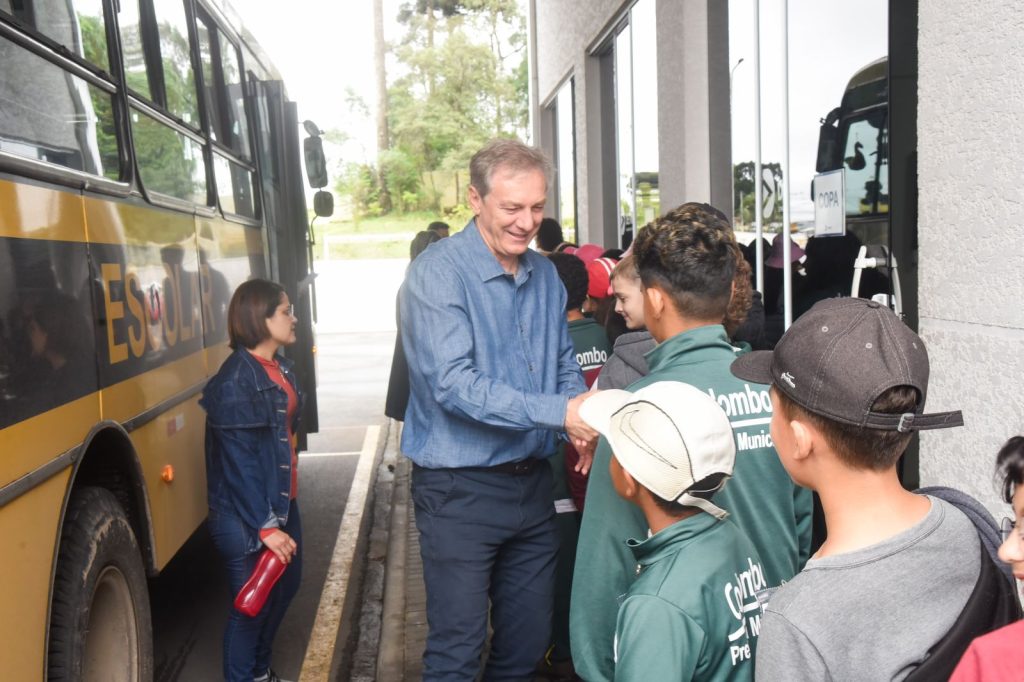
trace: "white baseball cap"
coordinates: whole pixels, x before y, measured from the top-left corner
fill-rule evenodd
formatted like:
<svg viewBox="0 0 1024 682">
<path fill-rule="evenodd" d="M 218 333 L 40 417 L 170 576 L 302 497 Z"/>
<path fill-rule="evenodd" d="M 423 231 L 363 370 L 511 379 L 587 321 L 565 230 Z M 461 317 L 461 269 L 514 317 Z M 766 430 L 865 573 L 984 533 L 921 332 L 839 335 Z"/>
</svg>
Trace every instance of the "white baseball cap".
<svg viewBox="0 0 1024 682">
<path fill-rule="evenodd" d="M 580 417 L 608 440 L 614 455 L 625 470 L 652 493 L 665 500 L 699 508 L 719 518 L 724 518 L 728 513 L 710 502 L 711 495 L 722 487 L 733 471 L 735 460 L 735 441 L 729 419 L 715 400 L 695 387 L 681 382 L 667 381 L 652 384 L 633 392 L 618 390 L 599 391 L 582 403 Z"/>
</svg>

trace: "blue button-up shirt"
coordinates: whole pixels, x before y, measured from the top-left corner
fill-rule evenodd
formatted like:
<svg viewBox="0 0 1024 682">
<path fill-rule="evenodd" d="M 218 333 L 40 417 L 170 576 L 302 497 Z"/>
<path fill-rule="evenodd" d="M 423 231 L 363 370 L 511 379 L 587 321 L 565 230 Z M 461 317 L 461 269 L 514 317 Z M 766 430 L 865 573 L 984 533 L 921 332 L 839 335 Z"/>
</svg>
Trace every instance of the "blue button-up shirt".
<svg viewBox="0 0 1024 682">
<path fill-rule="evenodd" d="M 516 275 L 507 274 L 482 239 L 474 220 L 463 231 L 432 245 L 412 263 L 400 294 L 401 335 L 409 365 L 410 397 L 401 440 L 402 452 L 416 463 L 427 468 L 490 466 L 531 457 L 544 457 L 555 451 L 555 431 L 562 431 L 568 399 L 587 390 L 572 348 L 565 315 L 566 292 L 549 259 L 529 250 L 519 258 Z"/>
</svg>

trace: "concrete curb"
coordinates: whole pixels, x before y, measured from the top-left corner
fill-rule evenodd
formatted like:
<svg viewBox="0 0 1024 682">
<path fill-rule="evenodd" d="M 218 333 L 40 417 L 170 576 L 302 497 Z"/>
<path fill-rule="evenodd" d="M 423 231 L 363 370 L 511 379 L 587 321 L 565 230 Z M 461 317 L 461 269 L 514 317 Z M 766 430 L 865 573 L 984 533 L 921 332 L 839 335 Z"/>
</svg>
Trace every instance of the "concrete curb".
<svg viewBox="0 0 1024 682">
<path fill-rule="evenodd" d="M 385 651 L 391 652 L 395 639 L 403 637 L 404 594 L 395 594 L 394 582 L 404 585 L 404 565 L 394 566 L 395 557 L 404 556 L 404 542 L 395 542 L 404 538 L 404 530 L 396 531 L 396 526 L 404 526 L 407 522 L 406 508 L 408 495 L 407 476 L 407 460 L 401 456 L 399 445 L 400 423 L 389 420 L 388 435 L 378 469 L 377 481 L 374 490 L 373 516 L 363 584 L 358 594 L 361 604 L 358 614 L 358 638 L 348 673 L 334 679 L 355 682 L 390 681 L 402 679 L 401 662 L 397 668 L 389 666 L 387 671 L 381 669 L 380 662 Z"/>
<path fill-rule="evenodd" d="M 409 524 L 409 476 L 410 462 L 402 457 L 397 466 L 391 512 L 380 644 L 377 660 L 377 678 L 381 680 L 403 680 L 405 672 L 406 634 L 405 630 L 406 600 L 407 537 Z"/>
<path fill-rule="evenodd" d="M 299 678 L 303 682 L 327 682 L 331 680 L 348 679 L 359 632 L 359 624 L 356 620 L 360 614 L 367 551 L 373 514 L 367 513 L 374 501 L 380 466 L 391 432 L 389 420 L 380 426 L 374 426 L 369 429 L 341 522 L 323 592 Z M 376 443 L 371 440 L 372 431 L 376 431 Z"/>
</svg>

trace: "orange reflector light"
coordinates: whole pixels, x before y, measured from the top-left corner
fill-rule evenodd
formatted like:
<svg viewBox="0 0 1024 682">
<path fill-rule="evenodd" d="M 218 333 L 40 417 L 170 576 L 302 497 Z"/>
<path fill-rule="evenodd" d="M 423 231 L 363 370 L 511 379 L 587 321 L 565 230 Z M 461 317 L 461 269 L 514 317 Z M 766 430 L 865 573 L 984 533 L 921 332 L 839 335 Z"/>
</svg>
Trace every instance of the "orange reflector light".
<svg viewBox="0 0 1024 682">
<path fill-rule="evenodd" d="M 168 464 L 164 466 L 161 473 L 161 477 L 164 482 L 169 483 L 173 482 L 174 476 L 174 470 L 173 466 Z"/>
</svg>

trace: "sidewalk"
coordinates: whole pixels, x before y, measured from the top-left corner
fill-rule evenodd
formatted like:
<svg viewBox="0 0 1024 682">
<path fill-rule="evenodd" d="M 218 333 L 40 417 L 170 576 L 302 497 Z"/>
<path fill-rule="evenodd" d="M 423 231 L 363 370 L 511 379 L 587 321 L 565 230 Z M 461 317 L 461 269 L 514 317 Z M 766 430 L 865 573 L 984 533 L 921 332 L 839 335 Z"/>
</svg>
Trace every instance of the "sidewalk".
<svg viewBox="0 0 1024 682">
<path fill-rule="evenodd" d="M 377 665 L 377 680 L 412 681 L 421 679 L 422 667 L 422 655 L 427 634 L 426 611 L 426 599 L 413 505 L 409 494 L 411 463 L 406 457 L 398 456 L 396 464 L 387 555 L 380 646 Z"/>
</svg>

